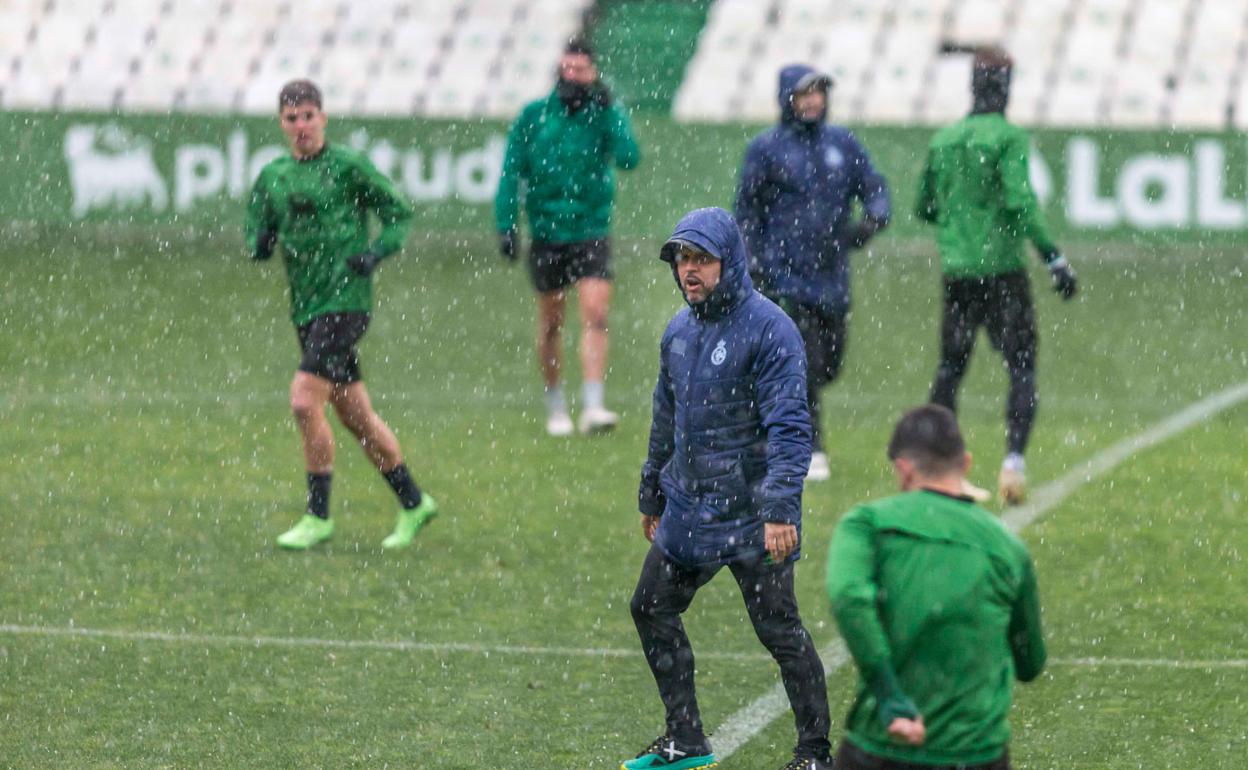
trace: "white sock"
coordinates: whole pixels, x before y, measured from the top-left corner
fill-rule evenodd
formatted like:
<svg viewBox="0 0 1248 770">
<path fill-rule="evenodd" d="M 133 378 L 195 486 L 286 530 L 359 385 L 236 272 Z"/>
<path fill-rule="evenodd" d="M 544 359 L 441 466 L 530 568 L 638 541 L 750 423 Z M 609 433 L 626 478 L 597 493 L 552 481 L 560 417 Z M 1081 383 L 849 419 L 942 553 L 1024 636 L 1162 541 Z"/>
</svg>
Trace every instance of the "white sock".
<svg viewBox="0 0 1248 770">
<path fill-rule="evenodd" d="M 545 386 L 545 387 L 544 397 L 549 414 L 567 414 L 567 405 L 561 385 Z"/>
<path fill-rule="evenodd" d="M 583 408 L 587 410 L 592 409 L 602 409 L 604 406 L 604 382 L 597 382 L 585 381 L 582 386 L 582 392 Z"/>
<path fill-rule="evenodd" d="M 1019 473 L 1025 473 L 1025 461 L 1022 454 L 1012 452 L 1007 454 L 1003 462 L 1002 469 Z"/>
</svg>

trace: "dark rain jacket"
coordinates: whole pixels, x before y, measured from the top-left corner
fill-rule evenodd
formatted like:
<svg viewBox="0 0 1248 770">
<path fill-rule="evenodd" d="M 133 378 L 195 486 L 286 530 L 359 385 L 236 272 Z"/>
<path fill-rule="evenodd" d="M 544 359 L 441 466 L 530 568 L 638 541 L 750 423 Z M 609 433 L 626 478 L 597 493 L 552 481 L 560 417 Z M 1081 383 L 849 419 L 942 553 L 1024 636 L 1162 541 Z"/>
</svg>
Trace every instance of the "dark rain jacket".
<svg viewBox="0 0 1248 770">
<path fill-rule="evenodd" d="M 747 148 L 740 175 L 735 212 L 752 259 L 751 272 L 766 295 L 815 306 L 827 312 L 847 312 L 850 302 L 849 250 L 853 233 L 852 205 L 855 198 L 861 201 L 866 215 L 885 225 L 892 213 L 887 183 L 872 165 L 867 152 L 848 129 L 823 123 L 807 124 L 797 119 L 791 101 L 799 80 L 815 71 L 801 64 L 782 69 L 779 80 L 780 123 L 756 137 Z"/>
<path fill-rule="evenodd" d="M 748 273 L 745 247 L 737 225 L 726 210 L 711 208 L 692 211 L 679 222 L 671 238 L 689 242 L 721 260 L 721 281 L 705 302 L 682 309 L 668 325 L 660 344 L 660 370 L 653 398 L 653 415 L 648 455 L 642 470 L 638 507 L 646 515 L 661 516 L 654 542 L 668 557 L 685 566 L 703 566 L 763 558 L 764 551 L 763 522 L 790 523 L 801 527 L 801 493 L 811 454 L 811 425 L 806 399 L 806 362 L 802 341 L 794 324 L 779 307 L 756 291 Z M 673 261 L 669 243 L 662 258 Z"/>
</svg>

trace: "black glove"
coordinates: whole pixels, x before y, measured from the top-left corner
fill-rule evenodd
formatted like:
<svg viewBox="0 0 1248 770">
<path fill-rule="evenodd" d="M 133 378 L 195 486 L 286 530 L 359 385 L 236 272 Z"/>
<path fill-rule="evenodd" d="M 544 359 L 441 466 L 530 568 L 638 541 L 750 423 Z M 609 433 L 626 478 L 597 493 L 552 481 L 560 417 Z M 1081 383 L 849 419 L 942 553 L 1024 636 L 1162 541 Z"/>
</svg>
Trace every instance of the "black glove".
<svg viewBox="0 0 1248 770">
<path fill-rule="evenodd" d="M 519 238 L 517 229 L 513 228 L 499 233 L 499 250 L 501 255 L 509 261 L 513 262 L 517 259 L 519 243 Z"/>
<path fill-rule="evenodd" d="M 1077 281 L 1075 273 L 1065 257 L 1058 255 L 1047 263 L 1051 276 L 1054 290 L 1065 300 L 1069 300 L 1077 294 Z"/>
<path fill-rule="evenodd" d="M 262 261 L 267 260 L 272 257 L 277 243 L 277 234 L 275 231 L 265 230 L 258 233 L 256 239 L 255 250 L 253 254 L 253 259 L 257 261 Z"/>
<path fill-rule="evenodd" d="M 848 228 L 849 243 L 851 248 L 856 249 L 862 248 L 882 227 L 881 223 L 877 220 L 869 216 L 865 216 L 861 221 L 851 224 Z"/>
<path fill-rule="evenodd" d="M 612 96 L 608 87 L 605 83 L 600 81 L 592 86 L 591 99 L 594 103 L 603 108 L 609 108 L 612 102 Z"/>
<path fill-rule="evenodd" d="M 372 273 L 381 259 L 370 252 L 363 252 L 355 255 L 348 258 L 347 263 L 350 269 L 358 275 L 366 277 Z"/>
</svg>

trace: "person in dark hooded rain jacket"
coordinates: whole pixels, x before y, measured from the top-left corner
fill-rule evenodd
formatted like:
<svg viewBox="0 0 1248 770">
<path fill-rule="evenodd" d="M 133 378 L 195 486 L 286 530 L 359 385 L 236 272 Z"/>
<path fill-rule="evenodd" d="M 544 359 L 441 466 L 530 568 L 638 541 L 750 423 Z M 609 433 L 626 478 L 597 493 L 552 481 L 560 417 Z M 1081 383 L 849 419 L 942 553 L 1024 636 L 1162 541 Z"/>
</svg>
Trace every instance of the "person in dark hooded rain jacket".
<svg viewBox="0 0 1248 770">
<path fill-rule="evenodd" d="M 803 338 L 808 358 L 808 396 L 814 433 L 810 481 L 825 480 L 830 473 L 821 433 L 820 390 L 837 379 L 844 356 L 850 300 L 849 252 L 865 245 L 888 221 L 892 211 L 885 179 L 875 170 L 865 149 L 848 129 L 825 124 L 832 79 L 803 64 L 782 68 L 779 77 L 780 123 L 756 137 L 747 148 L 740 175 L 735 212 L 751 257 L 751 272 L 763 293 L 778 303 L 795 321 Z M 852 212 L 855 199 L 861 202 L 864 216 L 857 220 Z"/>
<path fill-rule="evenodd" d="M 830 766 L 829 715 L 823 666 L 799 615 L 794 589 L 794 567 L 800 555 L 802 488 L 810 457 L 810 422 L 806 399 L 806 363 L 801 338 L 793 321 L 775 304 L 754 290 L 740 231 L 730 214 L 720 208 L 693 210 L 682 219 L 661 251 L 689 305 L 671 320 L 660 343 L 660 369 L 653 397 L 653 422 L 638 495 L 643 533 L 651 542 L 631 604 L 633 618 L 666 711 L 666 732 L 624 766 L 626 770 L 702 768 L 716 762 L 702 726 L 695 691 L 693 654 L 680 618 L 699 588 L 727 565 L 740 587 L 755 632 L 779 664 L 795 718 L 799 741 L 785 770 L 817 770 Z"/>
</svg>

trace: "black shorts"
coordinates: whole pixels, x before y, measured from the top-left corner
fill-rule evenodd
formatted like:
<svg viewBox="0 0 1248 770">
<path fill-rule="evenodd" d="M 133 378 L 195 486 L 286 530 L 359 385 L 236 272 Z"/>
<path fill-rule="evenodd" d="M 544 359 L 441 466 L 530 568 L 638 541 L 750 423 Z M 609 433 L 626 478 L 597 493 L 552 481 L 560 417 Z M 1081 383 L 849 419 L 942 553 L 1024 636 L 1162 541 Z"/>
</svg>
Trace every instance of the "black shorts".
<svg viewBox="0 0 1248 770">
<path fill-rule="evenodd" d="M 364 334 L 370 322 L 370 314 L 361 312 L 342 312 L 317 316 L 308 323 L 296 329 L 303 354 L 297 370 L 323 378 L 337 385 L 346 385 L 361 381 L 357 344 Z"/>
<path fill-rule="evenodd" d="M 529 267 L 531 279 L 536 290 L 543 293 L 565 289 L 583 278 L 598 278 L 610 281 L 613 277 L 610 268 L 610 242 L 604 238 L 595 240 L 561 243 L 533 242 L 529 253 Z"/>
<path fill-rule="evenodd" d="M 889 759 L 870 754 L 847 740 L 842 740 L 833 763 L 834 770 L 1010 770 L 1011 766 L 1007 750 L 1000 758 L 986 763 L 938 765 L 919 764 Z"/>
<path fill-rule="evenodd" d="M 945 278 L 944 283 L 944 310 L 941 335 L 942 357 L 947 358 L 969 357 L 977 329 L 983 326 L 994 349 L 1002 352 L 1009 367 L 1028 369 L 1034 367 L 1037 347 L 1037 329 L 1028 278 L 1024 271 L 1016 271 L 982 278 Z"/>
</svg>

